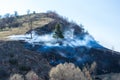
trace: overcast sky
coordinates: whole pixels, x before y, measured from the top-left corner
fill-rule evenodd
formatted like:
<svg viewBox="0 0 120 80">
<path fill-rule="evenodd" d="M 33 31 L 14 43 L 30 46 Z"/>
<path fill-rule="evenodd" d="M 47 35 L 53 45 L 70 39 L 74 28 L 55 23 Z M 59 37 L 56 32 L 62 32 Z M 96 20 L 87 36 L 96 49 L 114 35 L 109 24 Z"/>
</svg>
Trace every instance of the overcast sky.
<svg viewBox="0 0 120 80">
<path fill-rule="evenodd" d="M 5 13 L 9 13 L 13 14 L 15 12 L 13 11 L 18 11 L 19 14 L 26 14 L 26 12 L 29 8 L 30 9 L 32 13 L 32 11 L 41 12 L 45 12 L 49 10 L 55 11 L 61 15 L 64 16 L 68 17 L 70 21 L 71 20 L 75 21 L 79 24 L 83 24 L 85 29 L 101 44 L 111 49 L 112 47 L 113 46 L 115 50 L 120 52 L 120 0 L 0 0 L 0 15 L 4 15 Z"/>
</svg>

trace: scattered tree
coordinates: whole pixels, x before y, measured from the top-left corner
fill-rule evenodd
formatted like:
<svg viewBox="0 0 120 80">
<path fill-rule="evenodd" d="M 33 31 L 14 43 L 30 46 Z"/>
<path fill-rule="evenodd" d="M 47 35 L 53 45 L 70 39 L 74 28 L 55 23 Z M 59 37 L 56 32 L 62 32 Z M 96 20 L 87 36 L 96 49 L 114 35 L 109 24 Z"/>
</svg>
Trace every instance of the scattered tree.
<svg viewBox="0 0 120 80">
<path fill-rule="evenodd" d="M 30 17 L 30 10 L 28 8 L 27 12 L 28 18 L 28 25 L 30 28 L 31 34 L 30 32 L 31 37 L 30 37 L 32 40 L 32 19 Z"/>
<path fill-rule="evenodd" d="M 18 12 L 16 11 L 14 11 L 14 16 L 17 17 L 18 17 Z"/>
<path fill-rule="evenodd" d="M 62 38 L 60 39 L 64 38 L 63 34 L 61 30 L 61 25 L 60 24 L 56 24 L 54 32 L 53 37 L 57 39 Z"/>
<path fill-rule="evenodd" d="M 29 15 L 30 14 L 30 10 L 28 9 L 27 11 L 27 15 Z"/>
<path fill-rule="evenodd" d="M 31 40 L 33 36 L 32 35 L 32 19 L 30 19 L 28 23 L 28 24 L 30 28 L 31 34 L 30 32 L 31 38 L 30 36 Z"/>
<path fill-rule="evenodd" d="M 4 16 L 4 18 L 9 18 L 10 16 L 9 12 L 8 14 L 7 12 Z"/>
<path fill-rule="evenodd" d="M 33 10 L 33 14 L 36 14 L 35 10 L 34 12 Z"/>
</svg>

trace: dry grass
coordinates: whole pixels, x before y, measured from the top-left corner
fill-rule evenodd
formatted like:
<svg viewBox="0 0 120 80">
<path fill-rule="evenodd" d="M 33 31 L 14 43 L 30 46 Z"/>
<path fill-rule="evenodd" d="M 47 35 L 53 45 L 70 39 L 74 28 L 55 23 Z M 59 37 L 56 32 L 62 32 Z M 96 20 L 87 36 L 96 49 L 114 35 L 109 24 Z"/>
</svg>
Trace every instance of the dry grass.
<svg viewBox="0 0 120 80">
<path fill-rule="evenodd" d="M 27 22 L 25 23 L 21 26 L 22 27 L 16 28 L 8 29 L 0 32 L 0 40 L 6 40 L 7 38 L 5 37 L 12 35 L 17 35 L 24 34 L 28 31 L 30 30 L 30 29 Z M 54 20 L 51 18 L 41 18 L 38 20 L 33 21 L 33 29 L 38 28 L 36 27 L 41 27 L 46 24 L 47 24 L 52 21 Z M 21 22 L 21 21 L 25 19 L 23 18 L 22 17 L 19 21 Z"/>
<path fill-rule="evenodd" d="M 39 54 L 36 52 L 25 49 L 22 43 L 18 41 L 0 41 L 0 74 L 1 72 L 0 76 L 0 80 L 8 80 L 8 77 L 12 74 L 19 73 L 23 75 L 24 74 L 30 71 L 27 70 L 32 70 L 36 72 L 39 76 L 40 78 L 39 78 L 40 80 L 44 79 L 45 80 L 46 76 L 48 79 L 48 74 L 51 68 L 51 66 L 49 65 L 47 60 L 40 54 Z M 43 79 L 40 79 L 41 77 Z M 1 79 L 2 78 L 4 79 Z"/>
</svg>

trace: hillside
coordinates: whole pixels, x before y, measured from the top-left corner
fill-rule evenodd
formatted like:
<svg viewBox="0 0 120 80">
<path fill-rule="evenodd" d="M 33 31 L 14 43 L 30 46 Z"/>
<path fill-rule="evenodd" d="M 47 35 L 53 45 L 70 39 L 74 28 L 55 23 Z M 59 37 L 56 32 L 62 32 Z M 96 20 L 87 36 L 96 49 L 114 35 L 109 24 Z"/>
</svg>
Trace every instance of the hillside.
<svg viewBox="0 0 120 80">
<path fill-rule="evenodd" d="M 38 74 L 39 74 L 39 76 L 43 78 L 43 79 L 48 78 L 48 73 L 51 68 L 51 67 L 48 63 L 46 59 L 42 57 L 43 56 L 39 54 L 39 53 L 25 49 L 23 45 L 24 44 L 22 44 L 18 41 L 0 41 L 0 79 L 3 80 L 8 80 L 8 79 L 10 76 L 11 75 L 15 73 L 17 73 L 26 74 L 28 71 L 33 70 Z"/>
<path fill-rule="evenodd" d="M 37 13 L 39 14 L 35 13 L 37 14 L 31 14 L 30 16 L 26 15 L 23 15 L 16 18 L 17 17 L 12 17 L 6 18 L 0 19 L 0 26 L 1 24 L 0 29 L 0 38 L 1 40 L 6 39 L 7 36 L 14 35 L 24 34 L 28 31 L 30 30 L 30 26 L 27 24 L 29 24 L 29 20 L 32 20 L 32 28 L 34 29 L 38 27 L 42 27 L 43 25 L 47 24 L 52 21 L 53 21 L 53 19 L 48 17 L 43 13 Z M 12 18 L 12 21 L 11 19 Z"/>
<path fill-rule="evenodd" d="M 8 24 L 8 22 L 6 22 L 6 19 L 10 19 L 11 18 L 0 19 L 0 24 L 4 22 L 3 26 L 0 26 L 1 29 L 0 34 L 0 79 L 5 78 L 5 80 L 7 80 L 10 75 L 16 73 L 26 74 L 28 71 L 33 70 L 44 80 L 49 80 L 49 78 L 48 74 L 50 70 L 52 67 L 57 65 L 60 63 L 70 62 L 73 63 L 80 68 L 82 68 L 87 65 L 89 67 L 93 62 L 97 62 L 97 66 L 95 75 L 100 75 L 104 76 L 104 74 L 115 73 L 120 73 L 120 53 L 108 49 L 98 43 L 94 39 L 89 33 L 85 31 L 82 25 L 79 25 L 74 22 L 69 21 L 65 18 L 53 12 L 48 12 L 46 13 L 42 13 L 30 14 L 30 18 L 28 15 L 25 15 L 17 17 L 12 17 L 16 20 L 14 20 Z M 63 33 L 64 37 L 64 39 L 57 41 L 54 37 L 53 39 L 53 34 L 55 27 L 57 23 L 61 24 L 61 29 Z M 28 24 L 31 19 L 32 21 L 32 31 Z M 31 32 L 33 36 L 31 40 L 30 36 Z M 14 26 L 12 25 L 19 24 L 19 26 Z M 7 77 L 2 77 L 5 76 Z"/>
</svg>

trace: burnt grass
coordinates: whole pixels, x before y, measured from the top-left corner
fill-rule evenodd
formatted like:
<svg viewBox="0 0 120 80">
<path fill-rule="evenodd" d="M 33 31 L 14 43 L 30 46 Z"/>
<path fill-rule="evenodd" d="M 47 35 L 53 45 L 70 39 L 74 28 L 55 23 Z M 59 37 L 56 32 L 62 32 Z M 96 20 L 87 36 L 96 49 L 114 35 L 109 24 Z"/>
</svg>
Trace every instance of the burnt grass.
<svg viewBox="0 0 120 80">
<path fill-rule="evenodd" d="M 35 45 L 33 48 L 32 45 L 29 44 L 28 46 L 28 43 L 26 48 L 30 50 L 35 51 L 42 55 L 45 59 L 46 58 L 50 65 L 55 66 L 59 64 L 60 63 L 70 62 L 75 64 L 75 65 L 80 67 L 81 68 L 85 67 L 87 64 L 89 68 L 90 66 L 93 62 L 96 62 L 97 63 L 96 74 L 97 75 L 105 74 L 110 73 L 119 73 L 120 71 L 120 53 L 118 52 L 113 51 L 105 48 L 90 48 L 90 49 L 84 46 L 78 47 L 74 47 L 74 49 L 70 47 L 61 48 L 59 47 L 49 47 L 44 49 L 44 45 L 43 47 L 40 45 Z M 84 60 L 82 61 L 77 61 L 76 57 L 74 57 L 75 55 L 73 54 L 77 54 L 77 56 L 82 58 Z M 64 55 L 59 54 L 59 52 L 67 54 L 69 54 L 68 56 L 69 57 L 62 56 Z M 69 55 L 73 55 L 72 57 L 70 56 Z M 72 53 L 70 54 L 68 53 Z"/>
<path fill-rule="evenodd" d="M 38 52 L 33 49 L 26 49 L 24 43 L 20 41 L 0 41 L 0 79 L 2 79 L 7 80 L 10 76 L 11 75 L 15 73 L 25 74 L 29 71 L 32 70 L 36 72 L 41 78 L 45 80 L 49 79 L 48 73 L 52 67 L 57 65 L 59 63 L 50 63 L 50 60 L 61 60 L 60 64 L 61 63 L 68 62 L 71 62 L 75 64 L 81 68 L 81 65 L 83 68 L 83 65 L 75 63 L 74 63 L 76 59 L 74 58 L 66 58 L 60 55 L 53 51 L 51 54 L 45 53 L 38 51 Z M 88 55 L 90 56 L 88 57 L 92 59 L 85 62 L 85 64 L 87 64 L 91 65 L 91 64 L 94 60 L 97 64 L 96 74 L 98 75 L 99 74 L 114 73 L 119 73 L 120 71 L 120 53 L 106 49 L 98 49 L 92 48 L 88 50 L 90 51 L 84 50 L 87 52 L 83 52 Z M 81 48 L 83 48 L 82 46 Z M 83 53 L 82 55 L 84 55 Z"/>
<path fill-rule="evenodd" d="M 23 43 L 22 43 L 19 41 L 0 41 L 0 79 L 5 80 L 9 80 L 7 79 L 11 76 L 10 75 L 17 73 L 25 75 L 28 71 L 32 70 L 36 72 L 41 78 L 45 80 L 49 78 L 48 74 L 51 68 L 51 66 L 43 56 L 34 51 L 32 51 L 25 49 Z"/>
<path fill-rule="evenodd" d="M 120 53 L 118 52 L 113 51 L 108 49 L 101 49 L 91 48 L 90 52 L 89 52 L 92 59 L 93 57 L 94 62 L 95 60 L 97 64 L 97 74 L 101 74 L 112 73 L 119 73 L 120 71 Z"/>
</svg>

